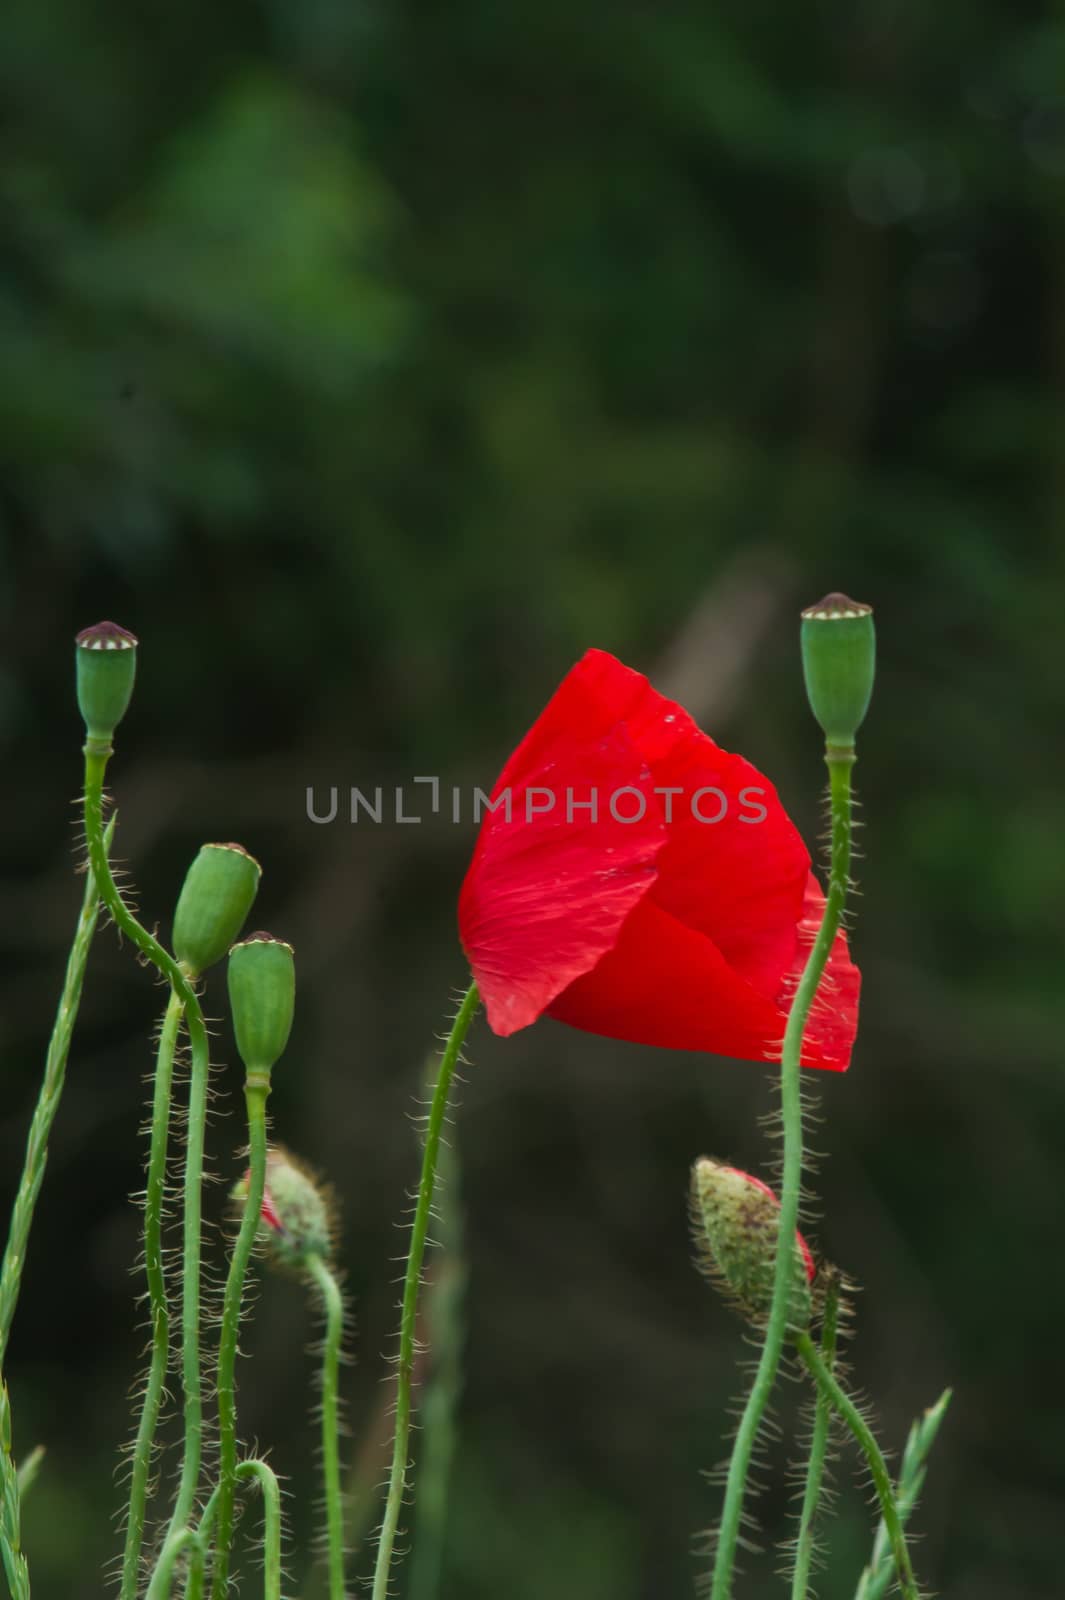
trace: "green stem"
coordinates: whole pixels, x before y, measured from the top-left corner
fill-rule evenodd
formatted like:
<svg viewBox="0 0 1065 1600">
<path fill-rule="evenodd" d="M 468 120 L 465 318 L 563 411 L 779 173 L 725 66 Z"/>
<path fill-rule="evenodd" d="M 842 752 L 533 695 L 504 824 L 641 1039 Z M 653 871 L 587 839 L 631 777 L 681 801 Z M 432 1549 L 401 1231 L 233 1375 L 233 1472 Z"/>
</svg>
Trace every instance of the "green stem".
<svg viewBox="0 0 1065 1600">
<path fill-rule="evenodd" d="M 783 1044 L 780 1077 L 784 1147 L 779 1226 L 772 1302 L 757 1370 L 737 1431 L 730 1460 L 711 1591 L 711 1600 L 730 1600 L 744 1498 L 756 1439 L 777 1375 L 787 1329 L 795 1233 L 797 1228 L 803 1155 L 803 1139 L 800 1086 L 800 1061 L 804 1030 L 839 927 L 848 888 L 851 842 L 851 801 L 850 778 L 854 752 L 830 749 L 825 752 L 830 781 L 831 823 L 831 858 L 829 882 L 823 918 L 790 1008 Z"/>
<path fill-rule="evenodd" d="M 216 1543 L 212 1585 L 213 1600 L 222 1600 L 228 1589 L 228 1571 L 233 1532 L 235 1489 L 238 1471 L 235 1370 L 245 1278 L 260 1223 L 267 1159 L 266 1103 L 270 1090 L 269 1073 L 249 1072 L 245 1085 L 249 1141 L 249 1182 L 241 1223 L 231 1259 L 224 1297 L 217 1375 L 220 1456 Z"/>
<path fill-rule="evenodd" d="M 203 1510 L 196 1530 L 203 1544 L 206 1559 L 211 1549 L 211 1536 L 220 1494 L 220 1486 L 216 1484 Z M 202 1567 L 199 1571 L 191 1574 L 185 1593 L 185 1600 L 202 1600 L 204 1584 L 204 1573 Z"/>
<path fill-rule="evenodd" d="M 472 982 L 462 1001 L 443 1052 L 429 1112 L 421 1173 L 406 1268 L 401 1315 L 397 1375 L 394 1447 L 386 1501 L 379 1538 L 371 1600 L 387 1600 L 395 1539 L 408 1473 L 417 1306 L 423 1260 L 435 1184 L 436 1168 L 452 1079 L 468 1029 L 480 1002 L 476 984 Z"/>
<path fill-rule="evenodd" d="M 152 1333 L 151 1356 L 134 1450 L 119 1600 L 135 1600 L 138 1588 L 149 1477 L 156 1429 L 163 1396 L 169 1356 L 170 1320 L 163 1259 L 163 1214 L 174 1057 L 185 1006 L 180 996 L 172 990 L 159 1038 L 155 1069 L 151 1131 L 144 1218 L 145 1263 Z"/>
<path fill-rule="evenodd" d="M 321 1378 L 321 1441 L 327 1523 L 330 1600 L 344 1600 L 344 1521 L 340 1477 L 338 1431 L 338 1372 L 343 1329 L 343 1301 L 338 1283 L 328 1264 L 320 1255 L 311 1254 L 307 1262 L 308 1270 L 320 1293 L 326 1315 L 326 1327 Z"/>
<path fill-rule="evenodd" d="M 188 1569 L 190 1582 L 194 1581 L 197 1574 L 202 1575 L 204 1556 L 203 1542 L 198 1532 L 186 1527 L 168 1535 L 149 1584 L 146 1600 L 167 1600 L 174 1574 L 174 1569 L 178 1559 L 186 1550 L 190 1551 Z"/>
<path fill-rule="evenodd" d="M 12 1212 L 0 1276 L 0 1550 L 14 1600 L 28 1600 L 30 1589 L 27 1563 L 21 1549 L 21 1486 L 12 1451 L 10 1402 L 2 1372 L 19 1293 L 33 1219 L 47 1163 L 48 1142 L 64 1086 L 65 1074 L 91 944 L 98 920 L 100 899 L 98 872 L 91 862 L 86 878 L 82 904 L 68 960 L 63 987 L 47 1051 L 43 1079 L 28 1133 L 23 1168 Z M 114 819 L 105 833 L 101 830 L 99 845 L 105 868 L 114 830 Z"/>
<path fill-rule="evenodd" d="M 821 1494 L 832 1409 L 830 1400 L 823 1390 L 819 1390 L 817 1400 L 795 1556 L 795 1564 L 792 1582 L 792 1600 L 806 1600 L 811 1569 L 814 1545 L 814 1530 Z M 839 1294 L 838 1278 L 832 1273 L 827 1286 L 821 1341 L 822 1357 L 827 1370 L 831 1372 L 834 1365 L 838 1326 Z"/>
<path fill-rule="evenodd" d="M 267 1462 L 254 1457 L 237 1465 L 235 1476 L 238 1483 L 243 1479 L 254 1478 L 259 1482 L 264 1501 L 264 1586 L 265 1600 L 280 1600 L 281 1566 L 281 1501 L 278 1480 Z M 206 1552 L 210 1547 L 210 1538 L 220 1498 L 220 1486 L 216 1485 L 204 1509 L 197 1531 Z M 186 1592 L 186 1600 L 200 1600 L 203 1587 L 203 1567 L 193 1576 Z"/>
<path fill-rule="evenodd" d="M 850 1430 L 865 1455 L 873 1478 L 899 1581 L 906 1600 L 918 1600 L 918 1593 L 898 1511 L 895 1495 L 885 1461 L 873 1434 L 857 1409 L 825 1364 L 808 1334 L 802 1333 L 795 1338 L 796 1349 L 820 1390 Z"/>
<path fill-rule="evenodd" d="M 98 918 L 100 901 L 97 872 L 92 868 L 87 872 L 82 904 L 68 960 L 63 988 L 47 1052 L 42 1084 L 28 1134 L 22 1175 L 14 1204 L 0 1278 L 0 1368 L 3 1364 L 18 1297 L 32 1222 L 47 1163 L 48 1141 L 63 1089 L 66 1067 L 89 953 Z M 105 862 L 115 828 L 113 819 L 100 843 Z"/>
<path fill-rule="evenodd" d="M 125 904 L 111 874 L 104 843 L 102 816 L 104 778 L 111 749 L 89 740 L 85 747 L 84 818 L 90 865 L 98 883 L 101 898 L 119 930 L 166 977 L 184 1006 L 191 1048 L 191 1066 L 184 1193 L 184 1235 L 182 1285 L 182 1363 L 184 1406 L 184 1447 L 180 1485 L 168 1533 L 176 1533 L 188 1522 L 199 1477 L 203 1431 L 199 1335 L 200 1313 L 201 1196 L 209 1062 L 208 1038 L 200 1004 L 191 980 L 178 963 L 137 920 Z"/>
<path fill-rule="evenodd" d="M 950 1389 L 911 1426 L 903 1457 L 896 1495 L 899 1522 L 904 1528 L 923 1486 L 928 1456 L 951 1398 Z M 871 1559 L 861 1576 L 854 1600 L 881 1600 L 888 1588 L 894 1568 L 887 1525 L 882 1517 L 876 1531 Z"/>
<path fill-rule="evenodd" d="M 436 1600 L 440 1586 L 445 1543 L 449 1487 L 457 1439 L 456 1419 L 463 1378 L 463 1301 L 467 1283 L 457 1151 L 450 1143 L 442 1149 L 438 1176 L 447 1189 L 442 1205 L 437 1206 L 442 1259 L 438 1259 L 426 1307 L 429 1366 L 420 1401 L 422 1443 L 419 1468 L 419 1497 L 408 1586 L 408 1600 Z"/>
<path fill-rule="evenodd" d="M 262 1459 L 250 1459 L 240 1463 L 236 1470 L 237 1479 L 253 1478 L 258 1482 L 264 1503 L 264 1600 L 281 1600 L 281 1501 L 278 1480 L 270 1466 Z"/>
</svg>

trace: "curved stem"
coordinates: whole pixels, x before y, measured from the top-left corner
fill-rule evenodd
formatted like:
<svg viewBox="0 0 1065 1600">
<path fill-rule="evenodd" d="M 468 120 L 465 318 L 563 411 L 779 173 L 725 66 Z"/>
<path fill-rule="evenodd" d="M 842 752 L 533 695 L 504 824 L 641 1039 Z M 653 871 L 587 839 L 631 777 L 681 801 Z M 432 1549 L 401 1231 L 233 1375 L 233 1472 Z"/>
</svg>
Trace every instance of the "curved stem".
<svg viewBox="0 0 1065 1600">
<path fill-rule="evenodd" d="M 779 1225 L 772 1303 L 755 1378 L 743 1412 L 730 1459 L 710 1600 L 730 1600 L 734 1566 L 744 1499 L 756 1438 L 776 1379 L 786 1334 L 795 1232 L 797 1228 L 803 1153 L 800 1083 L 800 1061 L 804 1029 L 840 924 L 848 887 L 851 843 L 850 775 L 854 752 L 829 749 L 825 754 L 830 776 L 831 828 L 830 876 L 823 917 L 790 1009 L 783 1042 L 780 1077 L 784 1146 Z"/>
<path fill-rule="evenodd" d="M 235 1370 L 245 1278 L 260 1221 L 265 1180 L 267 1153 L 266 1104 L 270 1088 L 268 1075 L 249 1074 L 245 1086 L 249 1139 L 249 1180 L 241 1224 L 231 1258 L 224 1299 L 217 1375 L 220 1459 L 216 1546 L 212 1582 L 212 1596 L 218 1600 L 227 1593 L 230 1550 L 232 1544 L 235 1489 L 238 1471 Z"/>
<path fill-rule="evenodd" d="M 819 1389 L 817 1400 L 795 1558 L 792 1586 L 792 1600 L 806 1600 L 814 1547 L 814 1529 L 822 1487 L 832 1406 L 828 1396 Z M 826 1297 L 821 1342 L 822 1358 L 827 1370 L 831 1372 L 834 1364 L 837 1335 L 839 1303 L 839 1286 L 837 1277 L 833 1274 L 829 1281 Z"/>
<path fill-rule="evenodd" d="M 90 865 L 98 883 L 100 897 L 121 933 L 166 977 L 184 1006 L 191 1047 L 191 1069 L 184 1193 L 184 1235 L 182 1289 L 182 1360 L 185 1434 L 181 1479 L 169 1530 L 173 1535 L 186 1524 L 191 1512 L 200 1470 L 203 1428 L 199 1342 L 201 1234 L 201 1199 L 204 1135 L 209 1067 L 208 1039 L 202 1011 L 192 982 L 178 963 L 140 923 L 125 904 L 111 874 L 104 842 L 102 816 L 104 775 L 111 750 L 90 740 L 85 747 L 84 818 Z"/>
<path fill-rule="evenodd" d="M 258 1458 L 252 1458 L 240 1463 L 236 1469 L 235 1477 L 238 1483 L 243 1479 L 255 1478 L 259 1483 L 264 1500 L 264 1600 L 280 1600 L 281 1566 L 281 1500 L 278 1480 L 268 1463 Z M 209 1548 L 212 1529 L 220 1497 L 220 1488 L 217 1484 L 204 1509 L 197 1531 L 206 1552 Z M 203 1567 L 191 1577 L 185 1600 L 200 1600 L 203 1586 Z"/>
<path fill-rule="evenodd" d="M 866 1457 L 875 1485 L 899 1581 L 906 1600 L 918 1600 L 918 1593 L 898 1511 L 894 1492 L 886 1464 L 875 1438 L 860 1413 L 825 1364 L 808 1334 L 799 1334 L 795 1341 L 796 1349 L 817 1384 L 819 1389 L 851 1431 Z"/>
<path fill-rule="evenodd" d="M 219 1499 L 220 1487 L 216 1484 L 207 1501 L 196 1529 L 203 1545 L 206 1560 L 211 1550 L 211 1537 Z M 204 1568 L 191 1574 L 185 1593 L 185 1600 L 202 1600 L 204 1584 Z"/>
<path fill-rule="evenodd" d="M 172 990 L 159 1037 L 154 1082 L 150 1148 L 145 1199 L 144 1248 L 152 1333 L 152 1348 L 133 1457 L 120 1593 L 120 1600 L 135 1600 L 138 1588 L 148 1486 L 155 1435 L 163 1394 L 169 1355 L 169 1311 L 163 1260 L 163 1212 L 174 1056 L 185 1007 L 180 996 Z"/>
<path fill-rule="evenodd" d="M 393 1455 L 385 1508 L 379 1538 L 371 1600 L 387 1600 L 396 1531 L 407 1482 L 417 1306 L 423 1258 L 432 1203 L 439 1149 L 452 1079 L 468 1029 L 479 1004 L 477 985 L 472 982 L 462 1001 L 443 1052 L 429 1112 L 420 1181 L 413 1222 L 405 1276 L 400 1325 Z"/>
<path fill-rule="evenodd" d="M 278 1480 L 270 1466 L 262 1459 L 248 1459 L 237 1467 L 236 1475 L 238 1479 L 253 1478 L 258 1482 L 264 1500 L 264 1600 L 281 1600 L 281 1504 Z"/>
<path fill-rule="evenodd" d="M 202 1572 L 204 1559 L 203 1543 L 198 1533 L 190 1528 L 181 1528 L 175 1533 L 168 1535 L 152 1576 L 147 1592 L 146 1600 L 167 1600 L 177 1560 L 187 1549 L 190 1553 L 188 1570 L 191 1581 Z"/>
<path fill-rule="evenodd" d="M 326 1315 L 326 1328 L 321 1379 L 321 1440 L 327 1522 L 330 1600 L 344 1600 L 344 1525 L 339 1462 L 338 1429 L 338 1371 L 343 1328 L 343 1302 L 340 1288 L 327 1262 L 320 1255 L 312 1254 L 307 1261 L 308 1270 L 321 1295 Z"/>
</svg>

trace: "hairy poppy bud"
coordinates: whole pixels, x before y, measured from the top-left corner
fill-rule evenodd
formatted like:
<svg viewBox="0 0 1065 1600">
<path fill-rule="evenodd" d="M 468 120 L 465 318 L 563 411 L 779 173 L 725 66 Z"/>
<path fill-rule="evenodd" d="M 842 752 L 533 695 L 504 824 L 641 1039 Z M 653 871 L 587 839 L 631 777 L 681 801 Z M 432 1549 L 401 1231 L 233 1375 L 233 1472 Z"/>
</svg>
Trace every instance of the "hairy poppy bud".
<svg viewBox="0 0 1065 1600">
<path fill-rule="evenodd" d="M 693 1166 L 691 1204 L 693 1230 L 700 1268 L 719 1286 L 741 1314 L 756 1325 L 764 1325 L 772 1303 L 780 1208 L 777 1197 L 760 1179 L 704 1156 Z M 816 1274 L 813 1258 L 801 1234 L 796 1232 L 788 1327 L 791 1334 L 808 1328 L 812 1313 L 811 1287 Z"/>
<path fill-rule="evenodd" d="M 137 639 L 133 634 L 113 622 L 103 621 L 80 632 L 76 637 L 76 678 L 78 703 L 89 740 L 108 745 L 115 730 L 128 708 L 135 680 Z"/>
<path fill-rule="evenodd" d="M 266 1242 L 270 1258 L 278 1266 L 300 1269 L 312 1255 L 328 1261 L 333 1251 L 333 1217 L 329 1196 L 300 1162 L 280 1146 L 274 1146 L 268 1151 L 266 1178 L 260 1217 L 260 1235 Z M 235 1200 L 242 1201 L 247 1196 L 249 1175 L 245 1174 L 232 1193 Z"/>
<path fill-rule="evenodd" d="M 228 988 L 238 1049 L 248 1074 L 267 1074 L 283 1052 L 292 1026 L 295 988 L 294 955 L 292 947 L 268 933 L 257 932 L 232 947 L 228 965 Z"/>
<path fill-rule="evenodd" d="M 257 892 L 261 871 L 259 864 L 240 844 L 204 844 L 188 871 L 175 910 L 173 930 L 173 949 L 178 962 L 193 976 L 200 974 L 223 957 L 239 934 Z"/>
<path fill-rule="evenodd" d="M 823 729 L 827 745 L 849 751 L 869 706 L 875 675 L 875 627 L 871 607 L 834 592 L 801 614 L 801 648 L 807 693 L 812 712 Z"/>
</svg>

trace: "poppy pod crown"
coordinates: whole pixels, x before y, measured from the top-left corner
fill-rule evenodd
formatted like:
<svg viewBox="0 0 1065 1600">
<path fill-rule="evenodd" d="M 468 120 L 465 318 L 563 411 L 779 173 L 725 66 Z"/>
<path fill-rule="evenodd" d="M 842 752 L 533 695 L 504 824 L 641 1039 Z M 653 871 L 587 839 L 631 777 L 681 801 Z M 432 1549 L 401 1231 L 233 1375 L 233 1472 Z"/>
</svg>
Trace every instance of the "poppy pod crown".
<svg viewBox="0 0 1065 1600">
<path fill-rule="evenodd" d="M 820 921 L 825 900 L 804 845 L 771 783 L 746 760 L 719 747 L 679 705 L 657 692 L 643 676 L 601 650 L 591 650 L 570 671 L 504 767 L 494 788 L 459 900 L 460 934 L 494 1031 L 507 1036 L 546 1014 L 593 1033 L 653 1045 L 712 1052 L 757 1061 L 777 1061 L 790 1001 Z M 859 976 L 839 935 L 805 1034 L 804 1065 L 845 1071 L 856 1029 Z"/>
</svg>

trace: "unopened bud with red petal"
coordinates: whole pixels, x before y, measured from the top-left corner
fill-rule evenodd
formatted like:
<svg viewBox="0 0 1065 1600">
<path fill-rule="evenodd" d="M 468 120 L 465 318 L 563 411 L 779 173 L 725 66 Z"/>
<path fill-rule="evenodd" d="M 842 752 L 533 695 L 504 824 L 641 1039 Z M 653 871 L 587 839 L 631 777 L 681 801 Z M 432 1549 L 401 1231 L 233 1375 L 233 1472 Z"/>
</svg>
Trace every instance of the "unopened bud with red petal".
<svg viewBox="0 0 1065 1600">
<path fill-rule="evenodd" d="M 334 1249 L 333 1209 L 330 1194 L 304 1165 L 279 1145 L 268 1151 L 266 1179 L 260 1216 L 259 1236 L 265 1240 L 270 1260 L 277 1265 L 300 1270 L 312 1255 L 329 1261 Z M 245 1174 L 232 1193 L 235 1200 L 242 1201 L 247 1197 L 249 1174 Z"/>
<path fill-rule="evenodd" d="M 104 621 L 81 631 L 76 637 L 76 682 L 78 703 L 90 742 L 109 746 L 113 734 L 130 704 L 136 672 L 137 638 L 129 631 L 112 622 Z"/>
<path fill-rule="evenodd" d="M 705 1156 L 693 1166 L 691 1204 L 693 1231 L 700 1268 L 718 1285 L 740 1313 L 758 1326 L 765 1324 L 772 1302 L 779 1225 L 780 1203 L 771 1189 L 753 1176 Z M 817 1272 L 811 1252 L 801 1234 L 796 1231 L 788 1319 L 789 1333 L 804 1331 L 810 1324 L 813 1308 L 812 1286 Z"/>
<path fill-rule="evenodd" d="M 823 729 L 828 747 L 843 751 L 853 750 L 855 735 L 866 714 L 871 697 L 875 674 L 875 630 L 872 607 L 836 592 L 801 613 L 801 647 L 807 695 L 813 714 Z"/>
<path fill-rule="evenodd" d="M 175 910 L 173 933 L 173 950 L 178 961 L 191 976 L 199 975 L 223 957 L 239 934 L 256 895 L 261 875 L 260 865 L 240 844 L 205 844 L 189 868 Z"/>
<path fill-rule="evenodd" d="M 293 1021 L 295 988 L 294 955 L 292 947 L 267 932 L 257 932 L 232 947 L 228 965 L 228 989 L 238 1049 L 248 1074 L 267 1074 L 285 1049 Z"/>
</svg>

